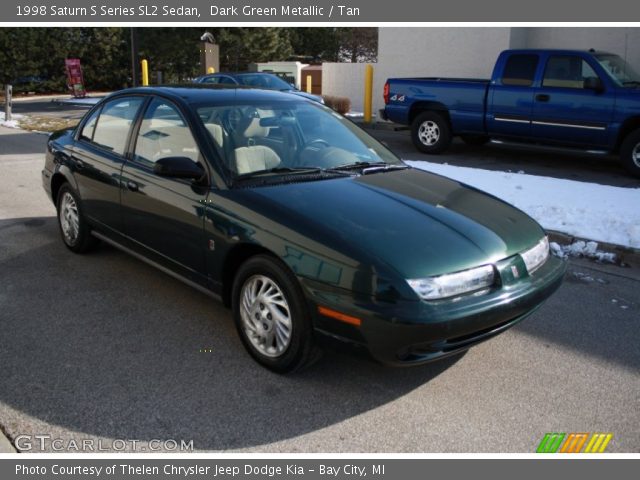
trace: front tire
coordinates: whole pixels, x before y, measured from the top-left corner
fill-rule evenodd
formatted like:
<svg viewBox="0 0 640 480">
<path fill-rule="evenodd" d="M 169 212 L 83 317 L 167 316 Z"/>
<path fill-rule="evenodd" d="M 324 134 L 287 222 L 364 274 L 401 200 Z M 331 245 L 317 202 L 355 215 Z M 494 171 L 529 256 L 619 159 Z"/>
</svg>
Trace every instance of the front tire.
<svg viewBox="0 0 640 480">
<path fill-rule="evenodd" d="M 632 175 L 640 177 L 640 129 L 637 129 L 628 135 L 623 142 L 620 149 L 620 159 L 625 167 Z"/>
<path fill-rule="evenodd" d="M 249 353 L 257 362 L 269 369 L 278 373 L 285 373 L 300 369 L 312 363 L 318 356 L 319 349 L 313 343 L 312 324 L 306 301 L 296 278 L 288 269 L 275 259 L 267 255 L 258 255 L 246 261 L 240 268 L 235 276 L 232 293 L 232 305 L 234 321 L 242 342 Z"/>
<path fill-rule="evenodd" d="M 58 223 L 63 241 L 66 247 L 75 253 L 84 253 L 89 251 L 97 245 L 98 240 L 91 235 L 90 229 L 84 217 L 81 202 L 79 197 L 69 184 L 65 184 L 60 187 L 57 197 L 57 213 Z"/>
<path fill-rule="evenodd" d="M 437 112 L 431 111 L 420 113 L 412 122 L 411 135 L 414 146 L 420 151 L 427 154 L 438 154 L 443 152 L 450 146 L 452 139 L 451 129 L 447 118 Z"/>
</svg>

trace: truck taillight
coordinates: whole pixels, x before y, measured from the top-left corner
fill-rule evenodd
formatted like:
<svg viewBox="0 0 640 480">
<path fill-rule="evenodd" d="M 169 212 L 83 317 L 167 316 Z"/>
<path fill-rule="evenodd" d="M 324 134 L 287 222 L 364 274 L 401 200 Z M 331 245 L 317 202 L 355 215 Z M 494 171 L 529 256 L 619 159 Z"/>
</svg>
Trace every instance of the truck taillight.
<svg viewBox="0 0 640 480">
<path fill-rule="evenodd" d="M 389 100 L 389 86 L 388 82 L 386 83 L 385 83 L 383 92 L 384 102 L 386 104 L 388 104 Z"/>
</svg>

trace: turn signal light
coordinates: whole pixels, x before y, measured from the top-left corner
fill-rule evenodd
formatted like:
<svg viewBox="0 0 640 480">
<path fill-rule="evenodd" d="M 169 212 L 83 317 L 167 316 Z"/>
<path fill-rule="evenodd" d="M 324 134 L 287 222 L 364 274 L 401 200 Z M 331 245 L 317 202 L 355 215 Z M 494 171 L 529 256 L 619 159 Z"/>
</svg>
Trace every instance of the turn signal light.
<svg viewBox="0 0 640 480">
<path fill-rule="evenodd" d="M 334 310 L 322 306 L 318 306 L 318 312 L 322 315 L 332 318 L 345 323 L 359 327 L 362 322 L 359 318 L 344 314 Z"/>
</svg>

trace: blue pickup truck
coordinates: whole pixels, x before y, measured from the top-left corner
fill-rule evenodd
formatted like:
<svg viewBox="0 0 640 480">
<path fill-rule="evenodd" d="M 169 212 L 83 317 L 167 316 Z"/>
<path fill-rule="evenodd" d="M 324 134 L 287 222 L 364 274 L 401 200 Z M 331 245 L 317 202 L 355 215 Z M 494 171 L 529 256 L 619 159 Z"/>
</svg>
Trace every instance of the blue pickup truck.
<svg viewBox="0 0 640 480">
<path fill-rule="evenodd" d="M 490 80 L 447 78 L 388 78 L 384 88 L 385 109 L 381 111 L 382 118 L 411 127 L 411 137 L 416 148 L 424 153 L 437 154 L 447 149 L 453 136 L 459 136 L 468 144 L 479 145 L 492 140 L 566 147 L 597 153 L 617 153 L 625 167 L 633 174 L 640 176 L 640 76 L 620 57 L 614 54 L 596 51 L 556 50 L 506 50 L 499 55 Z"/>
</svg>

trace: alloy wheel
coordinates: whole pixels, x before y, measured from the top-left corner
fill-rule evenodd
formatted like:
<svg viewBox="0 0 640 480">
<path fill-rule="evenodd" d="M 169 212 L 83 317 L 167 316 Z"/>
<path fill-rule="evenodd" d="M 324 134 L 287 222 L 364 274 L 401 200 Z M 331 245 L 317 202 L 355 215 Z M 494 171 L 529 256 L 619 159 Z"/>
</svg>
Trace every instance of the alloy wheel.
<svg viewBox="0 0 640 480">
<path fill-rule="evenodd" d="M 632 151 L 631 156 L 632 160 L 636 167 L 640 168 L 640 142 L 638 143 L 637 143 Z"/>
<path fill-rule="evenodd" d="M 68 192 L 65 192 L 60 202 L 59 217 L 61 227 L 65 240 L 69 245 L 73 245 L 77 240 L 79 232 L 79 213 L 77 204 L 72 194 Z"/>
<path fill-rule="evenodd" d="M 291 341 L 292 320 L 289 305 L 279 285 L 269 277 L 262 275 L 253 275 L 246 280 L 242 287 L 240 294 L 240 313 L 244 330 L 252 345 L 262 354 L 269 357 L 278 357 L 286 351 Z"/>
<path fill-rule="evenodd" d="M 418 132 L 418 136 L 421 142 L 427 146 L 431 146 L 437 143 L 440 137 L 440 131 L 439 127 L 437 123 L 431 120 L 427 120 L 420 125 Z"/>
</svg>

